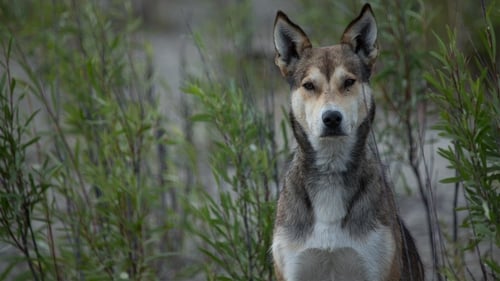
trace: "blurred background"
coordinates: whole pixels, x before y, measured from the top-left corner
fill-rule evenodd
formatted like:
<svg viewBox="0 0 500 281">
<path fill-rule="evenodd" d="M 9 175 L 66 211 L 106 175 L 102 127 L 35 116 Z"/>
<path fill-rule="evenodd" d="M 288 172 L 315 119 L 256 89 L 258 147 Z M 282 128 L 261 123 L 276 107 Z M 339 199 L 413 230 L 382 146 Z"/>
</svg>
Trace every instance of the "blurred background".
<svg viewBox="0 0 500 281">
<path fill-rule="evenodd" d="M 0 280 L 274 280 L 270 248 L 275 209 L 283 168 L 295 144 L 287 120 L 289 89 L 274 63 L 273 24 L 277 9 L 281 10 L 302 27 L 316 47 L 338 43 L 346 25 L 357 16 L 365 1 L 249 0 L 87 0 L 25 0 L 0 2 Z M 498 280 L 500 275 L 500 119 L 500 86 L 496 38 L 500 29 L 500 3 L 496 1 L 370 0 L 377 21 L 380 52 L 371 82 L 376 97 L 377 111 L 374 132 L 380 156 L 395 193 L 398 210 L 415 238 L 429 280 Z"/>
</svg>

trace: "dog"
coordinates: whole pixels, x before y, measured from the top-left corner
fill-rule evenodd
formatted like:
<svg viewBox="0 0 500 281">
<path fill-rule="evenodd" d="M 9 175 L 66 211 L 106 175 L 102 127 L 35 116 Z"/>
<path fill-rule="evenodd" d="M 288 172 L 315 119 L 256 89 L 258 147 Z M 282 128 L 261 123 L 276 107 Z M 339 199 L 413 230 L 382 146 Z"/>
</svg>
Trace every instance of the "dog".
<svg viewBox="0 0 500 281">
<path fill-rule="evenodd" d="M 413 239 L 397 213 L 391 188 L 386 183 L 383 169 L 378 159 L 370 133 L 375 113 L 375 106 L 369 82 L 378 52 L 376 23 L 370 4 L 365 4 L 359 16 L 346 27 L 339 44 L 326 47 L 313 47 L 305 32 L 281 11 L 277 12 L 274 27 L 275 62 L 291 89 L 291 102 L 289 118 L 297 146 L 284 176 L 278 201 L 272 244 L 272 253 L 276 277 L 279 281 L 376 280 L 424 280 L 424 270 Z"/>
</svg>

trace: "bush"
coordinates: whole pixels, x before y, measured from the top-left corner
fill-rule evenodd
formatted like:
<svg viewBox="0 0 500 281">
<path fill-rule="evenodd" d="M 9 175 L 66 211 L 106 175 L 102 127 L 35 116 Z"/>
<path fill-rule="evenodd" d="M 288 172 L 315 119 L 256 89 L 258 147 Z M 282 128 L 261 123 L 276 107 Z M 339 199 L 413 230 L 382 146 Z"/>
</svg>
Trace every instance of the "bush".
<svg viewBox="0 0 500 281">
<path fill-rule="evenodd" d="M 58 0 L 49 2 L 23 1 L 1 6 L 2 13 L 10 16 L 0 32 L 13 38 L 12 43 L 2 45 L 4 52 L 1 84 L 2 94 L 0 102 L 2 113 L 0 150 L 2 154 L 1 177 L 1 203 L 2 241 L 15 246 L 23 254 L 21 260 L 16 253 L 7 258 L 8 270 L 0 276 L 2 280 L 13 277 L 38 280 L 114 280 L 118 279 L 149 280 L 164 278 L 163 266 L 157 263 L 169 254 L 168 240 L 169 228 L 175 219 L 169 216 L 170 207 L 162 202 L 174 182 L 166 181 L 168 171 L 164 168 L 168 160 L 165 155 L 155 158 L 156 150 L 166 150 L 167 137 L 158 126 L 160 119 L 153 85 L 154 79 L 151 55 L 145 46 L 138 45 L 133 35 L 139 23 L 132 15 L 129 1 L 88 2 Z M 25 99 L 30 104 L 35 104 L 40 108 L 24 117 L 19 102 Z M 33 125 L 32 121 L 35 116 L 49 125 L 47 130 Z M 24 71 L 16 79 L 12 75 L 13 64 Z M 29 274 L 17 265 L 22 263 L 29 265 Z M 25 10 L 38 9 L 38 13 L 31 14 Z M 39 156 L 27 158 L 28 154 Z"/>
<path fill-rule="evenodd" d="M 191 32 L 202 59 L 204 72 L 199 78 L 187 77 L 183 91 L 193 97 L 193 106 L 198 112 L 189 119 L 193 122 L 205 124 L 203 137 L 209 144 L 207 153 L 216 188 L 212 188 L 210 184 L 205 184 L 196 199 L 189 201 L 189 208 L 192 218 L 188 226 L 199 242 L 199 249 L 204 255 L 203 267 L 208 280 L 273 280 L 272 265 L 269 251 L 271 244 L 275 205 L 277 198 L 279 181 L 278 168 L 287 150 L 287 141 L 282 149 L 278 149 L 275 125 L 274 98 L 274 80 L 270 76 L 274 67 L 267 58 L 253 48 L 253 35 L 251 9 L 251 1 L 230 2 L 220 14 L 199 30 Z M 282 133 L 286 134 L 286 124 L 281 122 Z M 263 110 L 257 108 L 264 103 Z M 209 182 L 206 177 L 203 182 Z"/>
<path fill-rule="evenodd" d="M 276 198 L 275 163 L 277 155 L 271 153 L 274 141 L 266 122 L 254 108 L 248 106 L 243 97 L 242 91 L 233 86 L 214 85 L 209 86 L 194 82 L 184 88 L 185 92 L 194 95 L 204 109 L 202 113 L 193 116 L 194 121 L 207 123 L 214 131 L 211 137 L 214 147 L 210 154 L 210 165 L 218 187 L 215 196 L 207 192 L 202 192 L 201 206 L 193 210 L 193 214 L 198 223 L 191 227 L 193 233 L 202 240 L 201 250 L 208 258 L 206 266 L 208 280 L 272 280 L 272 265 L 268 251 L 271 245 L 275 202 Z"/>
<path fill-rule="evenodd" d="M 454 183 L 463 186 L 467 204 L 458 210 L 465 211 L 468 215 L 461 226 L 471 230 L 470 242 L 460 250 L 464 251 L 476 251 L 478 255 L 484 280 L 494 279 L 500 275 L 500 264 L 494 259 L 495 253 L 500 247 L 500 217 L 498 211 L 500 206 L 500 84 L 498 68 L 496 61 L 496 42 L 492 27 L 488 21 L 482 32 L 483 38 L 482 47 L 489 52 L 487 58 L 477 54 L 468 59 L 457 45 L 456 32 L 449 31 L 449 36 L 446 42 L 438 38 L 440 48 L 438 52 L 432 53 L 441 66 L 434 71 L 426 74 L 426 78 L 434 88 L 433 100 L 439 108 L 440 116 L 439 124 L 435 128 L 439 131 L 441 136 L 452 140 L 448 147 L 438 149 L 438 153 L 449 161 L 449 167 L 456 172 L 456 176 L 441 180 L 445 183 Z M 445 267 L 445 272 L 454 280 L 465 280 L 465 276 L 456 273 L 468 268 L 463 259 L 458 268 Z M 479 245 L 487 245 L 487 251 Z M 472 70 L 481 69 L 477 74 Z"/>
<path fill-rule="evenodd" d="M 44 268 L 48 262 L 46 254 L 37 241 L 41 234 L 42 229 L 34 225 L 37 215 L 36 211 L 46 199 L 46 192 L 50 185 L 48 179 L 51 173 L 46 161 L 38 168 L 33 166 L 29 167 L 25 166 L 28 152 L 39 140 L 38 136 L 30 137 L 29 132 L 32 121 L 37 115 L 36 111 L 27 116 L 23 116 L 20 109 L 20 103 L 26 98 L 26 92 L 17 93 L 17 81 L 10 71 L 12 39 L 3 46 L 3 56 L 1 67 L 3 73 L 0 78 L 0 132 L 0 241 L 12 246 L 21 253 L 22 257 L 11 262 L 0 276 L 1 281 L 20 263 L 25 261 L 28 266 L 29 272 L 34 280 L 45 280 Z"/>
</svg>

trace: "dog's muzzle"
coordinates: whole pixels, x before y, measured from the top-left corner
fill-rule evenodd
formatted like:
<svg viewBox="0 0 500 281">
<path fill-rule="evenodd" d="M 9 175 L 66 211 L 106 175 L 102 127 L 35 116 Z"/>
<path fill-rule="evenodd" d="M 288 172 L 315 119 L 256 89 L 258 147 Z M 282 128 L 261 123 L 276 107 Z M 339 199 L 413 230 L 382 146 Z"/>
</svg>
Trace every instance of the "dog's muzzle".
<svg viewBox="0 0 500 281">
<path fill-rule="evenodd" d="M 327 110 L 329 111 L 325 111 L 322 115 L 322 119 L 324 127 L 322 132 L 321 137 L 340 136 L 345 136 L 346 134 L 342 129 L 341 125 L 343 118 L 341 112 L 334 110 Z"/>
</svg>

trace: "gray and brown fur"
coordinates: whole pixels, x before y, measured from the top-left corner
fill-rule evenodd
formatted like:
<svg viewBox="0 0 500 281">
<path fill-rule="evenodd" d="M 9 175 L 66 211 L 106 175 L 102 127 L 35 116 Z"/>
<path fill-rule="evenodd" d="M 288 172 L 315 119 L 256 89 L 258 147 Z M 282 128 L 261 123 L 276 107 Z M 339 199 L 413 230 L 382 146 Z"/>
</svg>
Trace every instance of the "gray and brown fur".
<svg viewBox="0 0 500 281">
<path fill-rule="evenodd" d="M 291 88 L 291 101 L 290 120 L 297 147 L 284 177 L 277 210 L 272 249 L 276 275 L 279 281 L 374 280 L 424 280 L 423 268 L 412 237 L 397 215 L 392 192 L 385 182 L 382 168 L 374 152 L 370 132 L 375 113 L 375 106 L 369 83 L 378 50 L 376 43 L 377 30 L 371 7 L 367 4 L 363 8 L 359 16 L 348 25 L 339 44 L 327 47 L 313 48 L 306 34 L 281 11 L 277 14 L 274 27 L 274 39 L 276 50 L 276 63 Z"/>
</svg>

